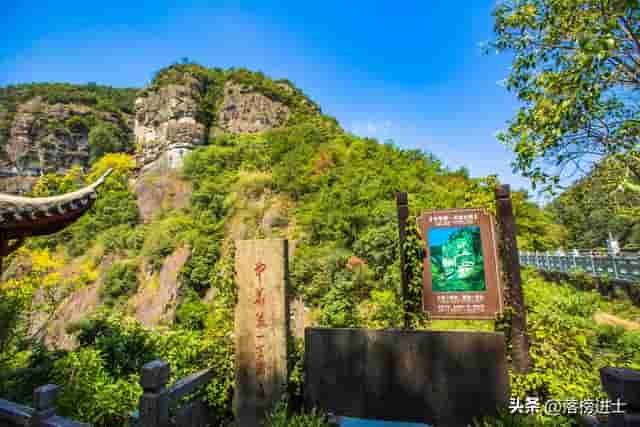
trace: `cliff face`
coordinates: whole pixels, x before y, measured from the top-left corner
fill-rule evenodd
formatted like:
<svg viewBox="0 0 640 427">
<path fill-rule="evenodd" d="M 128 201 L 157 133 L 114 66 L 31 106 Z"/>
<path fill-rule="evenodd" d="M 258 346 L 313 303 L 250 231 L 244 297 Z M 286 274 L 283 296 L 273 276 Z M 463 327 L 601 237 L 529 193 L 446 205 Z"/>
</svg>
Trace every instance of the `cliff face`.
<svg viewBox="0 0 640 427">
<path fill-rule="evenodd" d="M 224 96 L 221 107 L 217 115 L 217 127 L 220 131 L 234 134 L 263 132 L 284 125 L 290 116 L 290 108 L 282 103 L 271 99 L 251 87 L 240 84 L 233 81 L 227 81 L 224 87 Z"/>
<path fill-rule="evenodd" d="M 120 128 L 129 129 L 129 120 L 123 122 L 120 116 L 114 113 L 102 112 L 96 112 L 87 106 L 72 104 L 48 104 L 38 97 L 19 106 L 10 130 L 10 142 L 5 148 L 7 159 L 2 166 L 5 170 L 10 170 L 21 175 L 37 175 L 65 170 L 75 165 L 87 166 L 89 157 L 88 133 L 90 129 L 83 127 L 71 128 L 64 126 L 72 117 L 86 118 L 90 115 L 96 114 L 101 121 L 112 123 Z"/>
<path fill-rule="evenodd" d="M 320 109 L 288 81 L 273 81 L 261 74 L 241 69 L 210 69 L 194 64 L 179 64 L 160 70 L 150 85 L 141 90 L 121 89 L 92 85 L 44 84 L 23 85 L 0 88 L 0 191 L 16 193 L 28 192 L 41 174 L 49 173 L 63 173 L 75 165 L 87 167 L 92 160 L 92 152 L 96 149 L 88 137 L 95 126 L 106 124 L 117 131 L 117 139 L 122 140 L 115 151 L 135 151 L 138 166 L 143 173 L 156 171 L 161 174 L 181 167 L 185 154 L 222 134 L 260 133 L 286 125 L 294 118 L 307 114 L 320 114 Z"/>
<path fill-rule="evenodd" d="M 160 79 L 141 92 L 135 103 L 135 133 L 137 149 L 137 162 L 142 171 L 161 171 L 181 168 L 183 156 L 191 150 L 205 143 L 208 139 L 224 133 L 233 134 L 264 132 L 284 125 L 291 116 L 291 107 L 281 101 L 268 96 L 260 87 L 235 80 L 232 72 L 220 75 L 214 80 L 200 69 L 177 72 L 168 83 Z M 285 84 L 280 84 L 279 88 L 284 93 L 292 93 L 293 89 Z"/>
<path fill-rule="evenodd" d="M 120 308 L 132 314 L 145 326 L 156 327 L 174 323 L 177 308 L 188 293 L 183 287 L 181 272 L 194 254 L 202 258 L 203 245 L 183 242 L 170 253 L 163 253 L 163 237 L 154 242 L 155 234 L 162 235 L 164 227 L 178 227 L 182 220 L 173 223 L 162 214 L 188 211 L 194 184 L 181 175 L 180 168 L 187 153 L 204 144 L 214 144 L 225 135 L 254 134 L 293 124 L 302 117 L 321 113 L 319 109 L 289 82 L 272 80 L 259 73 L 242 70 L 209 69 L 192 64 L 182 64 L 161 70 L 149 85 L 141 90 L 119 89 L 88 85 L 42 84 L 0 88 L 0 192 L 29 192 L 42 174 L 64 172 L 77 165 L 87 168 L 101 155 L 112 150 L 134 152 L 138 169 L 129 182 L 140 216 L 134 235 L 145 239 L 137 249 L 124 248 L 104 250 L 118 240 L 114 236 L 96 235 L 96 245 L 88 248 L 89 254 L 66 260 L 68 266 L 54 269 L 67 281 L 59 283 L 52 313 L 36 311 L 31 319 L 31 333 L 38 333 L 51 347 L 72 348 L 77 343 L 66 327 L 83 319 L 97 310 L 109 306 L 106 295 L 110 295 L 113 279 L 107 280 L 117 262 L 125 261 L 138 267 L 135 291 L 124 296 Z M 292 203 L 287 197 L 252 193 L 243 204 L 248 212 L 235 215 L 226 229 L 230 237 L 248 237 L 249 224 L 255 223 L 267 237 L 279 236 L 279 232 L 288 226 L 288 218 Z M 77 282 L 71 278 L 96 276 L 76 289 Z M 194 261 L 198 269 L 188 280 L 195 281 L 204 270 Z M 104 138 L 118 139 L 120 144 L 105 143 Z M 112 129 L 111 134 L 95 132 L 105 128 Z M 45 296 L 39 294 L 34 297 L 35 304 Z M 269 178 L 265 172 L 254 179 Z M 171 243 L 175 236 L 166 238 Z"/>
<path fill-rule="evenodd" d="M 76 165 L 84 167 L 89 165 L 90 156 L 89 135 L 92 128 L 99 124 L 108 124 L 118 131 L 122 138 L 131 139 L 133 120 L 132 115 L 116 107 L 109 111 L 78 99 L 65 99 L 61 101 L 47 95 L 47 89 L 30 90 L 24 95 L 11 97 L 4 96 L 10 89 L 0 88 L 0 153 L 0 191 L 18 193 L 29 191 L 39 175 L 50 173 L 62 173 Z"/>
<path fill-rule="evenodd" d="M 205 142 L 206 130 L 205 124 L 197 120 L 201 111 L 198 100 L 201 96 L 202 88 L 201 82 L 192 77 L 186 78 L 184 84 L 172 84 L 161 87 L 154 87 L 144 90 L 135 101 L 135 129 L 137 163 L 143 171 L 152 170 L 176 169 L 181 166 L 183 157 L 188 151 Z"/>
</svg>

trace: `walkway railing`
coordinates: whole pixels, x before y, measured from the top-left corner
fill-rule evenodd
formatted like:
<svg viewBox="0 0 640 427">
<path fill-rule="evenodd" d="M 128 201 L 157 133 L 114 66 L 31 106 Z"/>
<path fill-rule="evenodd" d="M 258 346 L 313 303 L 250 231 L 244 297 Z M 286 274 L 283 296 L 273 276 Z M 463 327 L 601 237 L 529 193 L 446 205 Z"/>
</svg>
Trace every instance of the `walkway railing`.
<svg viewBox="0 0 640 427">
<path fill-rule="evenodd" d="M 621 254 L 617 255 L 611 254 L 593 252 L 589 253 L 553 254 L 549 252 L 523 252 L 520 252 L 520 264 L 523 266 L 530 266 L 543 271 L 567 273 L 583 272 L 596 277 L 607 277 L 613 280 L 634 282 L 635 281 L 640 281 L 640 258 L 637 254 L 629 255 Z"/>
<path fill-rule="evenodd" d="M 138 410 L 129 417 L 128 426 L 135 427 L 205 427 L 209 426 L 207 406 L 201 393 L 214 376 L 212 368 L 203 370 L 176 381 L 171 387 L 166 387 L 169 381 L 170 369 L 166 361 L 156 360 L 143 366 L 140 377 L 140 384 L 144 391 L 139 401 Z M 77 422 L 57 416 L 55 405 L 58 386 L 49 384 L 38 388 L 34 391 L 34 409 L 15 403 L 0 399 L 0 427 L 91 427 L 91 425 Z"/>
<path fill-rule="evenodd" d="M 169 381 L 170 371 L 169 365 L 165 362 L 157 360 L 143 366 L 140 378 L 140 383 L 144 392 L 140 398 L 138 411 L 131 415 L 128 422 L 129 427 L 208 427 L 208 417 L 206 404 L 202 398 L 198 396 L 188 402 L 183 402 L 183 398 L 192 395 L 209 383 L 213 377 L 214 371 L 210 369 L 200 371 L 178 381 L 171 388 L 165 388 Z M 178 406 L 173 416 L 170 415 L 170 408 Z"/>
<path fill-rule="evenodd" d="M 0 426 L 4 426 L 15 427 L 19 426 L 32 427 L 90 427 L 90 425 L 70 420 L 56 415 L 55 401 L 58 389 L 58 386 L 49 384 L 44 386 L 38 387 L 34 392 L 34 409 L 8 401 L 0 399 Z"/>
</svg>

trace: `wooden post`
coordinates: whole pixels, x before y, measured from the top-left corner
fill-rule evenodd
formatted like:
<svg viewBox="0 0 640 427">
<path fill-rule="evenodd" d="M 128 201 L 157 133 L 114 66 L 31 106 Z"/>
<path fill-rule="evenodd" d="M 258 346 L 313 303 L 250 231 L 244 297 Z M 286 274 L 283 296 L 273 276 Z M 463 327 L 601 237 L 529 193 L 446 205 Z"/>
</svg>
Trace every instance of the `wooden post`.
<svg viewBox="0 0 640 427">
<path fill-rule="evenodd" d="M 531 366 L 529 352 L 529 341 L 527 332 L 525 307 L 516 236 L 516 226 L 509 185 L 501 185 L 496 188 L 496 209 L 501 241 L 501 252 L 506 282 L 508 289 L 507 293 L 510 305 L 513 311 L 510 321 L 510 334 L 512 349 L 512 362 L 514 370 L 519 373 L 526 373 L 530 371 Z"/>
<path fill-rule="evenodd" d="M 168 396 L 165 387 L 168 382 L 170 374 L 170 367 L 166 362 L 155 360 L 144 365 L 141 372 L 140 383 L 143 389 L 143 394 L 140 398 L 139 406 L 140 424 L 141 427 L 167 427 L 169 424 L 169 405 Z"/>
<path fill-rule="evenodd" d="M 403 321 L 404 329 L 409 329 L 410 325 L 408 313 L 408 281 L 404 248 L 406 239 L 406 223 L 409 211 L 408 206 L 408 197 L 406 192 L 397 192 L 396 197 L 398 216 L 399 240 L 400 265 L 401 273 L 401 289 L 403 313 Z"/>
<path fill-rule="evenodd" d="M 36 388 L 34 391 L 34 411 L 29 424 L 30 427 L 43 427 L 49 424 L 45 424 L 44 421 L 54 416 L 56 411 L 55 404 L 57 393 L 59 388 L 57 385 L 49 384 Z"/>
</svg>

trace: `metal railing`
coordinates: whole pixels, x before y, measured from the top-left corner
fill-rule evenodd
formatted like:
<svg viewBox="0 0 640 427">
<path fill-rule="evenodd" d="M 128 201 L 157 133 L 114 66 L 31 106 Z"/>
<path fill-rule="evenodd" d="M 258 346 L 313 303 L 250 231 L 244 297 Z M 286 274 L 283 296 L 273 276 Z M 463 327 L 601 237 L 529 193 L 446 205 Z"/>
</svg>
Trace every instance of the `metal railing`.
<svg viewBox="0 0 640 427">
<path fill-rule="evenodd" d="M 637 254 L 629 254 L 621 253 L 617 254 L 593 251 L 589 252 L 581 251 L 575 251 L 569 254 L 542 252 L 528 252 L 522 251 L 520 254 L 520 264 L 523 266 L 530 266 L 543 271 L 567 273 L 583 272 L 591 275 L 595 277 L 607 277 L 613 280 L 634 282 L 640 280 L 640 256 Z"/>
</svg>

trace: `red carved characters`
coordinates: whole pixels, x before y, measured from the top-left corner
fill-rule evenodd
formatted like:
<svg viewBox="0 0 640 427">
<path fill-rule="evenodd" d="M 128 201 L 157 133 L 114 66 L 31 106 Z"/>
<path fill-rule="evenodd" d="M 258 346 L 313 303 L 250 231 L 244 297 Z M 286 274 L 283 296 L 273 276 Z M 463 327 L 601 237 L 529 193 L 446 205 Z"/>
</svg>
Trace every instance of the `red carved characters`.
<svg viewBox="0 0 640 427">
<path fill-rule="evenodd" d="M 263 262 L 259 262 L 253 267 L 257 277 L 256 292 L 254 303 L 256 307 L 256 334 L 255 338 L 256 366 L 256 374 L 258 385 L 258 397 L 262 398 L 265 397 L 264 389 L 263 385 L 266 373 L 266 367 L 264 350 L 265 346 L 264 341 L 264 330 L 267 326 L 264 310 L 265 306 L 265 294 L 262 281 L 262 273 L 266 270 L 267 266 Z"/>
</svg>

